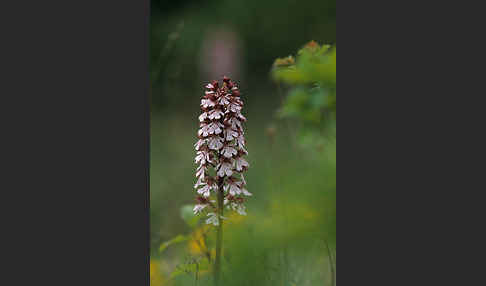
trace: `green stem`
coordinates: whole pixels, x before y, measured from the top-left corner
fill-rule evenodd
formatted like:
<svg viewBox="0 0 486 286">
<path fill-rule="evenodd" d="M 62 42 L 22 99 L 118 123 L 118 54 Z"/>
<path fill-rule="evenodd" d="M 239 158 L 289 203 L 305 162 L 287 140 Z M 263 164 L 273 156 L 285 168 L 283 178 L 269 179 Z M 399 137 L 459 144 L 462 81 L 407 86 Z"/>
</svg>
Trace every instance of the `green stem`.
<svg viewBox="0 0 486 286">
<path fill-rule="evenodd" d="M 333 259 L 331 250 L 327 241 L 324 241 L 325 245 L 327 249 L 329 260 L 330 265 L 331 279 L 331 286 L 334 286 L 335 284 L 335 276 L 334 261 Z"/>
<path fill-rule="evenodd" d="M 223 233 L 223 221 L 221 218 L 223 215 L 224 202 L 223 183 L 223 178 L 219 178 L 218 183 L 219 188 L 218 189 L 218 216 L 219 223 L 217 227 L 216 255 L 214 269 L 214 282 L 215 286 L 219 286 L 220 279 L 221 273 L 221 256 L 223 240 L 222 241 Z"/>
</svg>

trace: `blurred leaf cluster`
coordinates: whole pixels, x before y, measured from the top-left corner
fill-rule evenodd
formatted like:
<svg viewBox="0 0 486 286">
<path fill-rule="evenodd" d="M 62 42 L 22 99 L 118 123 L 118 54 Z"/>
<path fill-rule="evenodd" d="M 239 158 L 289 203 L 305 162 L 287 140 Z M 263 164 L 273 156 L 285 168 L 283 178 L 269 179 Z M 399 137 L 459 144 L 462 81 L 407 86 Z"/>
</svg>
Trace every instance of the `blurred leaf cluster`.
<svg viewBox="0 0 486 286">
<path fill-rule="evenodd" d="M 180 234 L 169 240 L 162 243 L 159 248 L 159 255 L 165 252 L 167 248 L 182 244 L 186 246 L 182 252 L 186 254 L 186 259 L 180 263 L 177 264 L 170 274 L 168 281 L 172 282 L 172 281 L 180 276 L 186 276 L 197 281 L 202 278 L 208 280 L 207 274 L 210 273 L 211 262 L 214 257 L 214 249 L 209 247 L 212 241 L 208 234 L 210 230 L 210 226 L 205 224 L 200 223 L 200 217 L 193 214 L 192 205 L 183 205 L 180 210 L 180 216 L 190 229 L 189 233 L 184 235 Z"/>
<path fill-rule="evenodd" d="M 314 0 L 306 1 L 284 0 L 234 0 L 230 1 L 220 0 L 199 1 L 193 0 L 170 1 L 164 0 L 152 0 L 151 5 L 150 30 L 150 57 L 152 104 L 153 109 L 167 109 L 181 103 L 190 104 L 199 93 L 201 85 L 212 78 L 206 78 L 201 72 L 202 53 L 205 41 L 212 35 L 217 34 L 220 27 L 237 34 L 241 59 L 239 63 L 240 74 L 238 78 L 247 88 L 245 96 L 257 99 L 255 91 L 271 86 L 266 81 L 268 69 L 272 64 L 274 58 L 295 49 L 309 39 L 332 43 L 336 42 L 336 0 Z"/>
<path fill-rule="evenodd" d="M 167 285 L 165 279 L 165 278 L 162 272 L 160 263 L 159 261 L 154 259 L 150 259 L 150 285 L 153 286 L 160 286 Z"/>
<path fill-rule="evenodd" d="M 278 112 L 279 117 L 298 121 L 301 125 L 300 132 L 300 141 L 305 145 L 314 142 L 320 142 L 319 138 L 324 133 L 323 128 L 330 128 L 335 124 L 336 108 L 336 48 L 329 45 L 319 45 L 316 41 L 311 41 L 297 52 L 296 57 L 290 56 L 283 58 L 277 58 L 274 62 L 271 74 L 274 81 L 276 81 L 280 90 L 282 83 L 289 89 L 281 107 Z"/>
</svg>

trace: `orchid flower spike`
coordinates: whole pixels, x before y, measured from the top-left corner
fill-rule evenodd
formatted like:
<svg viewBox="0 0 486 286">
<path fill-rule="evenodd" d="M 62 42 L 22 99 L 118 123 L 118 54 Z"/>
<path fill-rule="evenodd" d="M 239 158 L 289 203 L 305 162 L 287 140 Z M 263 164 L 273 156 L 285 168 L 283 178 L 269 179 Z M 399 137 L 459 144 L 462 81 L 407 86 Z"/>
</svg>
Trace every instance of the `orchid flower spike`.
<svg viewBox="0 0 486 286">
<path fill-rule="evenodd" d="M 198 194 L 196 198 L 197 203 L 193 209 L 195 214 L 206 212 L 206 224 L 218 225 L 221 218 L 218 214 L 217 207 L 214 203 L 220 191 L 223 195 L 224 200 L 222 206 L 241 215 L 246 215 L 246 209 L 244 205 L 246 197 L 253 195 L 246 190 L 246 183 L 243 173 L 247 171 L 249 164 L 243 157 L 248 154 L 246 148 L 246 141 L 244 137 L 243 124 L 247 119 L 242 114 L 243 103 L 239 89 L 236 83 L 229 78 L 224 76 L 222 82 L 214 81 L 205 85 L 205 91 L 200 104 L 202 112 L 199 118 L 199 129 L 197 133 L 198 140 L 194 145 L 196 152 L 195 162 L 198 166 L 196 172 L 197 181 L 194 187 Z"/>
</svg>

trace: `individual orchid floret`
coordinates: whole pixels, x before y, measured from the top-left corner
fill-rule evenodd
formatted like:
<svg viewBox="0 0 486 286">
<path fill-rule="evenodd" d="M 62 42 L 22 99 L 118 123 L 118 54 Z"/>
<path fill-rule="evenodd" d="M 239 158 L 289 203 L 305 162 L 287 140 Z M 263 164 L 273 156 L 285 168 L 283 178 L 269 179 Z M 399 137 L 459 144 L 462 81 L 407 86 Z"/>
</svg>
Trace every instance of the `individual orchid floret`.
<svg viewBox="0 0 486 286">
<path fill-rule="evenodd" d="M 195 163 L 205 164 L 209 162 L 210 164 L 211 162 L 210 155 L 209 151 L 205 150 L 202 150 L 197 152 L 197 155 L 195 159 Z"/>
<path fill-rule="evenodd" d="M 198 150 L 205 144 L 206 144 L 207 140 L 205 139 L 200 139 L 194 144 L 195 150 L 199 151 Z"/>
<path fill-rule="evenodd" d="M 214 136 L 209 139 L 209 143 L 208 145 L 209 149 L 216 150 L 216 151 L 221 149 L 223 146 L 223 138 L 222 138 L 219 136 Z"/>
<path fill-rule="evenodd" d="M 203 180 L 205 179 L 205 175 L 207 171 L 207 166 L 205 165 L 200 165 L 197 170 L 196 175 L 196 176 L 199 180 Z"/>
<path fill-rule="evenodd" d="M 196 199 L 197 204 L 194 206 L 193 210 L 194 214 L 198 214 L 208 207 L 214 208 L 214 205 L 212 201 L 202 196 L 197 196 Z"/>
<path fill-rule="evenodd" d="M 208 117 L 210 120 L 219 119 L 225 114 L 219 109 L 214 109 L 216 110 L 212 110 L 209 114 Z"/>
<path fill-rule="evenodd" d="M 248 192 L 244 187 L 241 187 L 241 191 L 243 195 L 248 196 L 252 196 L 252 193 Z"/>
<path fill-rule="evenodd" d="M 219 177 L 231 176 L 233 173 L 233 169 L 232 171 L 233 163 L 232 165 L 231 161 L 223 161 L 222 163 L 218 164 L 217 169 L 218 169 L 217 173 Z"/>
<path fill-rule="evenodd" d="M 232 117 L 225 121 L 226 124 L 230 125 L 232 129 L 239 131 L 243 131 L 242 126 L 240 120 L 234 117 Z"/>
<path fill-rule="evenodd" d="M 206 119 L 207 117 L 208 119 L 208 113 L 206 112 L 204 112 L 198 117 L 200 122 L 204 122 Z"/>
<path fill-rule="evenodd" d="M 235 166 L 237 171 L 240 172 L 247 169 L 249 166 L 248 162 L 242 157 L 237 157 L 235 160 Z"/>
<path fill-rule="evenodd" d="M 202 210 L 208 206 L 207 204 L 196 204 L 193 209 L 194 214 L 199 214 Z"/>
<path fill-rule="evenodd" d="M 241 215 L 246 215 L 246 209 L 244 205 L 243 206 L 244 199 L 240 197 L 236 197 L 231 195 L 228 195 L 224 202 L 224 205 L 226 205 L 228 209 L 234 210 L 235 211 Z"/>
<path fill-rule="evenodd" d="M 228 183 L 223 187 L 226 192 L 230 194 L 229 195 L 233 196 L 240 195 L 242 192 L 237 183 L 231 176 L 228 180 Z"/>
<path fill-rule="evenodd" d="M 202 99 L 201 102 L 201 106 L 205 108 L 213 107 L 217 104 L 216 103 L 209 99 Z"/>
<path fill-rule="evenodd" d="M 214 89 L 214 86 L 213 85 L 209 83 L 209 85 L 208 83 L 205 87 L 208 89 Z"/>
<path fill-rule="evenodd" d="M 213 187 L 207 184 L 203 184 L 203 187 L 201 189 L 197 190 L 197 194 L 198 193 L 207 198 L 208 197 L 210 196 L 210 192 L 212 188 Z"/>
<path fill-rule="evenodd" d="M 246 185 L 246 181 L 244 177 L 243 173 L 240 173 L 240 178 L 243 186 Z"/>
<path fill-rule="evenodd" d="M 225 130 L 224 128 L 224 137 L 226 141 L 231 141 L 235 139 L 237 139 L 237 143 L 238 141 L 239 133 L 236 131 L 230 128 L 226 128 Z"/>
<path fill-rule="evenodd" d="M 224 147 L 221 153 L 224 157 L 229 158 L 230 158 L 237 154 L 238 152 L 233 146 L 229 145 L 228 145 Z"/>
<path fill-rule="evenodd" d="M 206 224 L 213 224 L 214 226 L 218 226 L 219 224 L 219 219 L 217 214 L 212 212 L 208 213 L 207 216 L 210 217 L 206 220 Z"/>
<path fill-rule="evenodd" d="M 218 100 L 218 103 L 223 106 L 226 106 L 230 104 L 230 95 L 228 94 L 224 94 L 226 95 L 222 95 Z"/>
<path fill-rule="evenodd" d="M 231 203 L 231 209 L 236 211 L 241 215 L 247 215 L 245 206 L 243 204 L 235 203 Z"/>
<path fill-rule="evenodd" d="M 245 140 L 243 135 L 239 135 L 236 139 L 237 144 L 239 148 L 243 148 L 244 149 L 245 144 Z"/>
</svg>

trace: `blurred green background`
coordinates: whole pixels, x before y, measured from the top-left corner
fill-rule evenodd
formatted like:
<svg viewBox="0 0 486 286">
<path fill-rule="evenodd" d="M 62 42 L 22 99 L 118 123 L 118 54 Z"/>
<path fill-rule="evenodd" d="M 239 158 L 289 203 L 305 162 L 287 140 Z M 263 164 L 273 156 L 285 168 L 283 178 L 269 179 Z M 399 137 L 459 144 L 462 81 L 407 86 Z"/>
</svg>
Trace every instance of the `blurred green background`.
<svg viewBox="0 0 486 286">
<path fill-rule="evenodd" d="M 335 94 L 335 87 L 326 82 L 295 84 L 283 80 L 278 82 L 272 75 L 274 59 L 297 54 L 298 50 L 311 40 L 324 44 L 336 45 L 336 14 L 335 1 L 244 0 L 210 1 L 163 1 L 152 0 L 150 26 L 151 116 L 150 220 L 151 224 L 151 285 L 211 285 L 210 265 L 206 258 L 212 256 L 214 231 L 201 224 L 194 224 L 193 219 L 184 206 L 194 204 L 195 191 L 193 187 L 195 181 L 194 146 L 198 125 L 199 105 L 204 83 L 228 75 L 239 84 L 245 104 L 243 113 L 248 119 L 245 128 L 250 167 L 246 175 L 248 190 L 254 194 L 247 204 L 248 217 L 231 217 L 224 229 L 223 285 L 333 285 L 335 269 L 335 177 L 336 173 L 335 116 L 329 116 L 334 106 L 317 106 L 321 118 L 307 125 L 305 109 L 285 115 L 281 111 L 296 110 L 296 99 L 316 102 L 315 97 L 324 98 Z M 177 237 L 172 244 L 165 243 Z"/>
</svg>

